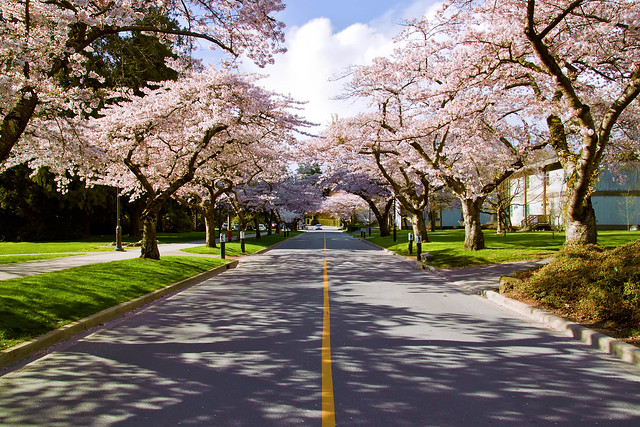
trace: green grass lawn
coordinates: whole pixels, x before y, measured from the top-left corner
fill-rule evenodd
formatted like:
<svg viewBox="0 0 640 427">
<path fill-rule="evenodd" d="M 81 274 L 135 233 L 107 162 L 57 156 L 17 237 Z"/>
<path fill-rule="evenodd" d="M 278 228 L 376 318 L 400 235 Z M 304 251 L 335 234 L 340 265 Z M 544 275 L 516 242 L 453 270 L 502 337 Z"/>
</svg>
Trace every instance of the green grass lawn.
<svg viewBox="0 0 640 427">
<path fill-rule="evenodd" d="M 263 234 L 260 239 L 254 238 L 245 239 L 245 253 L 241 253 L 241 246 L 240 242 L 227 242 L 225 245 L 225 253 L 227 257 L 237 257 L 254 253 L 285 240 L 284 233 L 268 235 Z M 217 248 L 211 248 L 204 246 L 182 249 L 182 251 L 192 253 L 203 254 L 220 255 L 220 247 L 219 243 Z M 292 231 L 288 234 L 292 237 L 301 233 L 302 232 Z"/>
<path fill-rule="evenodd" d="M 0 281 L 0 350 L 31 339 L 56 328 L 189 277 L 226 263 L 228 261 L 215 258 L 183 256 L 185 257 L 164 257 L 159 261 L 136 259 L 84 266 L 61 271 L 41 274 L 24 278 Z"/>
<path fill-rule="evenodd" d="M 479 251 L 467 251 L 463 249 L 464 237 L 464 230 L 460 229 L 440 230 L 429 233 L 430 243 L 422 243 L 422 251 L 431 253 L 435 258 L 429 265 L 445 268 L 450 267 L 462 267 L 487 264 L 541 259 L 552 256 L 563 246 L 565 239 L 564 233 L 545 231 L 509 233 L 505 236 L 496 234 L 494 230 L 484 230 L 486 249 Z M 391 236 L 382 238 L 378 235 L 379 231 L 375 230 L 368 240 L 375 244 L 393 251 L 401 255 L 410 256 L 408 250 L 407 230 L 397 230 L 397 242 L 394 243 Z M 619 246 L 640 239 L 640 231 L 598 231 L 598 237 L 600 246 L 608 248 Z M 415 242 L 412 254 L 415 256 Z"/>
</svg>

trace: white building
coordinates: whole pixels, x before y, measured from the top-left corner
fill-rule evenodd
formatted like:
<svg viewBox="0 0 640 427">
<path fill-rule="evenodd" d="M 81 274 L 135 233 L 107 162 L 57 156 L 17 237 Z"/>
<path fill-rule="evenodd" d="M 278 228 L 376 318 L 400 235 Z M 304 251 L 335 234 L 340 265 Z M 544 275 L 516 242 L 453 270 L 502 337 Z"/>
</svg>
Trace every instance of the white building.
<svg viewBox="0 0 640 427">
<path fill-rule="evenodd" d="M 550 225 L 558 226 L 562 224 L 564 191 L 566 187 L 564 171 L 555 159 L 550 159 L 532 167 L 516 175 L 510 179 L 508 184 L 511 200 L 510 215 L 512 225 L 518 227 L 532 227 Z M 598 228 L 626 228 L 632 225 L 640 224 L 640 177 L 639 168 L 630 172 L 627 180 L 623 183 L 616 181 L 612 173 L 606 170 L 600 176 L 596 189 L 592 195 L 592 201 L 596 216 Z"/>
</svg>

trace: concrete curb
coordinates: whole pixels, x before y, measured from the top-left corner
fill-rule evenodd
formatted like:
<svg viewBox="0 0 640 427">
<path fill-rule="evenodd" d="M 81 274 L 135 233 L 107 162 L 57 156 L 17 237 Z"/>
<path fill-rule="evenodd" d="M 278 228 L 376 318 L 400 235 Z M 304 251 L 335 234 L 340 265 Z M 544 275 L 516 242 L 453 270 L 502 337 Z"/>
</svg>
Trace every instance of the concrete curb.
<svg viewBox="0 0 640 427">
<path fill-rule="evenodd" d="M 34 339 L 4 350 L 0 351 L 0 370 L 45 350 L 50 347 L 80 334 L 90 329 L 122 316 L 127 313 L 137 309 L 168 295 L 184 289 L 237 266 L 239 261 L 235 260 L 225 264 L 144 295 L 66 325 Z"/>
<path fill-rule="evenodd" d="M 581 325 L 555 315 L 533 307 L 519 301 L 511 299 L 493 291 L 481 291 L 480 295 L 491 301 L 520 314 L 532 320 L 539 322 L 549 328 L 580 341 L 599 351 L 609 354 L 626 362 L 640 366 L 640 348 L 637 347 L 595 331 Z"/>
</svg>

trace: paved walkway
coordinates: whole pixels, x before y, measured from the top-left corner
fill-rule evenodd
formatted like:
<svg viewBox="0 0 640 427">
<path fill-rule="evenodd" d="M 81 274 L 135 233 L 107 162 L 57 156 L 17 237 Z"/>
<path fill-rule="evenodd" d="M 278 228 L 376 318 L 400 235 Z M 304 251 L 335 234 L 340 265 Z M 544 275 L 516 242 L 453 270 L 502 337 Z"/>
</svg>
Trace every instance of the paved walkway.
<svg viewBox="0 0 640 427">
<path fill-rule="evenodd" d="M 140 247 L 125 247 L 125 251 L 87 252 L 89 253 L 79 252 L 58 253 L 61 255 L 75 255 L 65 257 L 31 261 L 19 263 L 7 264 L 0 264 L 0 280 L 5 280 L 24 277 L 71 268 L 87 265 L 136 258 L 140 256 Z M 206 255 L 183 252 L 182 249 L 205 245 L 205 240 L 199 240 L 190 242 L 182 243 L 160 244 L 158 245 L 161 256 L 205 256 L 210 257 L 213 255 Z M 246 238 L 255 237 L 255 234 L 246 234 Z M 237 240 L 237 236 L 233 235 L 234 240 Z M 217 238 L 216 243 L 220 243 Z"/>
<path fill-rule="evenodd" d="M 122 252 L 116 251 L 94 252 L 86 253 L 80 255 L 10 264 L 0 264 L 0 280 L 25 277 L 39 274 L 87 265 L 136 258 L 140 256 L 140 247 L 130 247 Z M 204 240 L 186 243 L 160 244 L 159 248 L 161 256 L 190 255 L 198 255 L 180 251 L 186 248 L 204 245 Z"/>
</svg>

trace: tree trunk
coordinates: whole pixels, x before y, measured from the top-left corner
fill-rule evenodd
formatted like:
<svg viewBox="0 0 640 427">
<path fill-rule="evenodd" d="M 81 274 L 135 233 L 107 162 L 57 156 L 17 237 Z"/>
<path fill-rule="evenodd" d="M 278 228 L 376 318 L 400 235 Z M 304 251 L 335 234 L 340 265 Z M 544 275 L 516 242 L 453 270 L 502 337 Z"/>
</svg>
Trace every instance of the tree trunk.
<svg viewBox="0 0 640 427">
<path fill-rule="evenodd" d="M 270 211 L 268 215 L 265 214 L 267 221 L 266 228 L 267 226 L 267 235 L 269 235 L 269 236 L 273 234 L 272 228 L 272 224 L 275 216 L 273 212 L 274 211 Z"/>
<path fill-rule="evenodd" d="M 215 219 L 216 221 L 215 209 L 211 206 L 204 206 L 205 229 L 206 247 L 214 248 L 218 246 L 216 246 L 216 232 Z"/>
<path fill-rule="evenodd" d="M 420 213 L 418 214 L 412 213 L 411 220 L 413 231 L 415 236 L 422 236 L 422 243 L 429 243 L 428 233 L 425 220 L 424 213 Z"/>
<path fill-rule="evenodd" d="M 140 258 L 147 259 L 153 259 L 157 260 L 160 259 L 160 255 L 157 242 L 157 227 L 158 217 L 161 206 L 162 205 L 156 202 L 152 202 L 142 211 L 143 231 L 141 253 Z"/>
<path fill-rule="evenodd" d="M 481 227 L 480 216 L 481 208 L 484 202 L 484 198 L 478 198 L 474 199 L 460 199 L 462 206 L 463 219 L 465 227 L 465 233 L 464 250 L 480 250 L 485 248 L 484 236 Z"/>
<path fill-rule="evenodd" d="M 564 219 L 566 231 L 566 240 L 565 244 L 597 244 L 597 238 L 596 219 L 590 196 L 585 199 L 585 204 L 578 209 L 571 209 L 571 205 L 567 206 Z"/>
<path fill-rule="evenodd" d="M 393 199 L 389 199 L 385 205 L 381 214 L 379 213 L 375 215 L 378 221 L 380 233 L 380 237 L 385 237 L 390 236 L 391 232 L 390 233 L 389 220 L 389 215 L 393 205 Z"/>
</svg>

